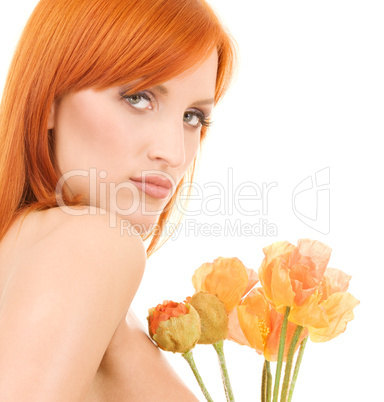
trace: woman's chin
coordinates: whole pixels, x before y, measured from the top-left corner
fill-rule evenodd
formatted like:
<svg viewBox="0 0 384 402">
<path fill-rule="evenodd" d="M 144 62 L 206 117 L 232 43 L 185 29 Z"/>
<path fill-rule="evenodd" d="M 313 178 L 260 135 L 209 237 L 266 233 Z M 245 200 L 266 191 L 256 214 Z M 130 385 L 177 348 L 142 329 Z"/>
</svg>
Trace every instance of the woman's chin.
<svg viewBox="0 0 384 402">
<path fill-rule="evenodd" d="M 125 215 L 117 213 L 117 214 L 120 219 L 120 225 L 122 229 L 126 228 L 128 230 L 133 228 L 134 232 L 143 236 L 149 235 L 152 232 L 156 231 L 158 227 L 158 221 L 159 215 L 151 216 L 138 216 L 134 214 L 129 215 Z"/>
</svg>

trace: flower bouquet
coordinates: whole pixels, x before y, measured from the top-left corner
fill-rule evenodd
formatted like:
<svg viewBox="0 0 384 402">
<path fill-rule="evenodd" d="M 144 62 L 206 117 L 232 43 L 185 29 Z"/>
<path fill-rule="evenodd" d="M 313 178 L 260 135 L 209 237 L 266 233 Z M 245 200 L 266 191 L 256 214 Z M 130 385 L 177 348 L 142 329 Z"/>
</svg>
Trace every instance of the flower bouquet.
<svg viewBox="0 0 384 402">
<path fill-rule="evenodd" d="M 159 347 L 164 350 L 181 353 L 189 364 L 207 401 L 213 401 L 200 376 L 193 359 L 192 350 L 197 344 L 212 344 L 217 352 L 227 401 L 235 401 L 224 356 L 223 343 L 226 339 L 250 347 L 264 357 L 260 391 L 262 402 L 282 402 L 291 401 L 308 337 L 314 342 L 324 342 L 332 339 L 345 331 L 347 323 L 354 318 L 353 310 L 360 302 L 347 291 L 351 277 L 337 269 L 327 267 L 331 252 L 328 246 L 316 240 L 300 239 L 296 247 L 286 241 L 279 241 L 263 249 L 265 256 L 257 273 L 251 269 L 246 268 L 238 258 L 218 258 L 212 263 L 205 263 L 196 270 L 192 278 L 195 294 L 179 304 L 168 300 L 149 310 L 148 320 L 149 334 Z M 271 362 L 276 362 L 274 374 L 272 375 Z"/>
</svg>

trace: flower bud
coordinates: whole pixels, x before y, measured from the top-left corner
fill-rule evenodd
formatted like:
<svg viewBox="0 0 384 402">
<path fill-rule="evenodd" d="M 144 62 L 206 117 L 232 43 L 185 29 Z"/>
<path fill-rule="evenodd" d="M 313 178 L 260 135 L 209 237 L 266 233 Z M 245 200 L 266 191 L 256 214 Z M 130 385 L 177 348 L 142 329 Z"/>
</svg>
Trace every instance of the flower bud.
<svg viewBox="0 0 384 402">
<path fill-rule="evenodd" d="M 218 299 L 215 295 L 203 292 L 195 293 L 192 298 L 188 298 L 188 302 L 194 307 L 200 316 L 201 326 L 201 336 L 197 343 L 200 344 L 213 344 L 221 340 L 226 339 L 228 332 L 228 315 L 224 303 Z"/>
<path fill-rule="evenodd" d="M 201 328 L 199 315 L 193 307 L 187 303 L 178 303 L 170 301 L 164 301 L 164 303 L 159 305 L 155 308 L 149 309 L 147 318 L 148 322 L 149 333 L 152 339 L 157 343 L 158 347 L 166 351 L 185 353 L 195 346 L 201 334 Z"/>
</svg>

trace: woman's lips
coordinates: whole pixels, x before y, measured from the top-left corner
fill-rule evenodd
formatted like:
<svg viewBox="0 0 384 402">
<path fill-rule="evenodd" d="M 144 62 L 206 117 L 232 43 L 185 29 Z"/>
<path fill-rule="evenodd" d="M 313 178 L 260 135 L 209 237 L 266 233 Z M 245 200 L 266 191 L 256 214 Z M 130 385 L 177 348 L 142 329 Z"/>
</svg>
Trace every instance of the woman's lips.
<svg viewBox="0 0 384 402">
<path fill-rule="evenodd" d="M 170 180 L 164 177 L 160 176 L 156 176 L 152 175 L 153 176 L 135 177 L 130 179 L 135 186 L 142 191 L 151 197 L 159 199 L 163 199 L 167 198 L 170 194 L 171 190 L 173 186 Z"/>
</svg>

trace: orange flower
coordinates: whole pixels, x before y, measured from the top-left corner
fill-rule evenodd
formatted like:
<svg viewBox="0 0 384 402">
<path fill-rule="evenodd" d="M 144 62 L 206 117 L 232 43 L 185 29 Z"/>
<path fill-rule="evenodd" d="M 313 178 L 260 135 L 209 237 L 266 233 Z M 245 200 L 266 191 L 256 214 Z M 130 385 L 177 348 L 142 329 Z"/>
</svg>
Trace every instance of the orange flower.
<svg viewBox="0 0 384 402">
<path fill-rule="evenodd" d="M 343 272 L 337 269 L 328 268 L 324 275 L 323 281 L 319 289 L 320 302 L 319 305 L 326 313 L 329 324 L 327 327 L 323 328 L 308 327 L 310 338 L 313 342 L 324 342 L 333 339 L 345 331 L 348 322 L 354 319 L 353 308 L 357 306 L 360 302 L 352 295 L 346 291 L 348 288 L 351 277 Z"/>
<path fill-rule="evenodd" d="M 270 332 L 270 328 L 271 324 L 270 319 L 270 311 L 271 309 L 268 301 L 265 297 L 263 290 L 260 288 L 254 288 L 241 302 L 237 309 L 238 327 L 244 335 L 250 347 L 254 348 L 259 354 L 262 354 Z M 234 328 L 233 325 L 237 322 L 231 319 L 230 333 L 233 337 L 233 332 Z"/>
<path fill-rule="evenodd" d="M 149 309 L 147 318 L 149 333 L 151 337 L 161 349 L 168 351 L 183 353 L 187 352 L 195 346 L 201 334 L 200 318 L 195 309 L 187 303 L 178 303 L 171 301 L 164 301 L 163 304 L 159 304 L 154 308 Z"/>
<path fill-rule="evenodd" d="M 237 306 L 241 299 L 258 281 L 258 277 L 255 271 L 246 268 L 242 262 L 236 258 L 227 258 L 219 257 L 212 263 L 205 263 L 196 270 L 192 278 L 192 282 L 196 292 L 206 292 L 216 296 L 223 302 L 228 313 L 232 311 Z"/>
<path fill-rule="evenodd" d="M 318 288 L 322 279 L 331 254 L 331 248 L 321 242 L 308 239 L 300 239 L 298 243 L 297 247 L 285 241 L 276 242 L 269 246 L 263 249 L 265 257 L 259 270 L 259 276 L 267 298 L 274 304 L 276 310 L 283 313 L 286 306 L 302 305 Z"/>
<path fill-rule="evenodd" d="M 255 349 L 259 354 L 263 354 L 268 361 L 276 361 L 278 353 L 281 328 L 283 320 L 283 315 L 275 311 L 266 297 L 262 288 L 255 288 L 245 297 L 235 311 L 229 315 L 229 334 L 227 339 L 234 341 L 240 344 L 249 346 Z M 284 361 L 286 360 L 290 343 L 297 326 L 292 323 L 288 323 L 284 354 Z M 308 335 L 308 331 L 304 329 L 295 348 L 297 349 L 302 339 Z"/>
</svg>

